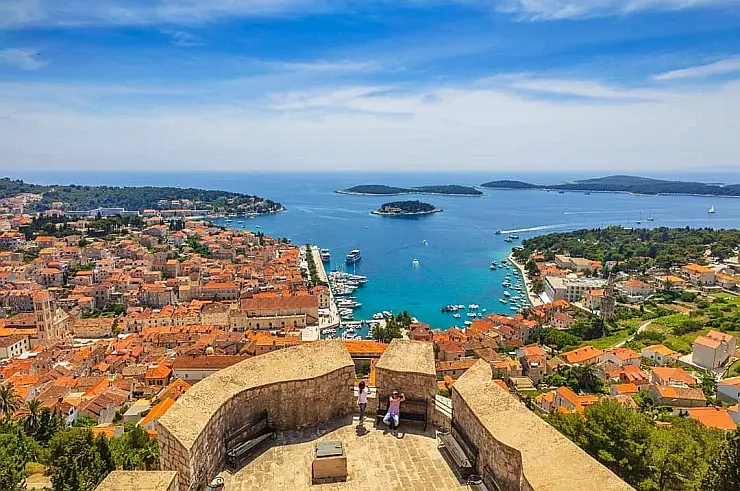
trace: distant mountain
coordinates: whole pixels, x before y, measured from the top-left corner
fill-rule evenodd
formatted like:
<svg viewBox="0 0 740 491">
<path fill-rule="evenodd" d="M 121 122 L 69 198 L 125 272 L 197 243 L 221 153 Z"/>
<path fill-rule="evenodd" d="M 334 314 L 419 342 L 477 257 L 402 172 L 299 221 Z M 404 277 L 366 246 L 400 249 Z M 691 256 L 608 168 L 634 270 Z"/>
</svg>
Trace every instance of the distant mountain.
<svg viewBox="0 0 740 491">
<path fill-rule="evenodd" d="M 658 194 L 688 194 L 718 196 L 740 196 L 740 184 L 726 185 L 727 186 L 686 181 L 672 181 L 625 175 L 615 175 L 597 178 L 578 180 L 562 184 L 546 185 L 537 185 L 519 181 L 497 180 L 480 185 L 485 188 L 514 189 L 544 189 L 603 192 L 624 192 L 653 195 Z"/>
<path fill-rule="evenodd" d="M 414 194 L 429 194 L 452 195 L 475 196 L 482 195 L 482 192 L 472 187 L 456 185 L 436 185 L 412 187 L 406 188 L 375 184 L 369 185 L 359 185 L 346 189 L 337 191 L 337 193 L 344 194 L 383 195 Z"/>
</svg>

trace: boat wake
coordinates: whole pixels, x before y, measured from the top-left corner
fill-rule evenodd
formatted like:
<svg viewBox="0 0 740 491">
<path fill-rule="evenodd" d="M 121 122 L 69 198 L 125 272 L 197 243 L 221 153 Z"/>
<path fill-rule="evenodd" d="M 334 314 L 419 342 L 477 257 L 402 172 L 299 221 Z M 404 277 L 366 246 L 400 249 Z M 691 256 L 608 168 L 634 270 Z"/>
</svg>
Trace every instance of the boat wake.
<svg viewBox="0 0 740 491">
<path fill-rule="evenodd" d="M 545 230 L 561 228 L 569 226 L 569 224 L 555 224 L 551 225 L 545 225 L 526 228 L 515 229 L 509 230 L 501 230 L 502 235 L 503 234 L 526 232 Z"/>
</svg>

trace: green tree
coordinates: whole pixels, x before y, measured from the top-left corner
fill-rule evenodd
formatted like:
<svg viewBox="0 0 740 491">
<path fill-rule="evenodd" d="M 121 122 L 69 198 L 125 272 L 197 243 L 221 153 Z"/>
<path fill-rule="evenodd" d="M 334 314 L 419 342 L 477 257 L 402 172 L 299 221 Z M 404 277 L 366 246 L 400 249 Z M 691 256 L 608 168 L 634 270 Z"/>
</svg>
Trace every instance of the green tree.
<svg viewBox="0 0 740 491">
<path fill-rule="evenodd" d="M 26 411 L 27 413 L 24 419 L 24 429 L 28 435 L 34 435 L 39 429 L 41 422 L 41 413 L 42 409 L 41 402 L 35 399 L 26 403 Z"/>
<path fill-rule="evenodd" d="M 0 414 L 6 418 L 10 418 L 16 410 L 18 410 L 21 406 L 22 402 L 20 398 L 13 387 L 14 386 L 0 386 Z"/>
<path fill-rule="evenodd" d="M 726 440 L 722 444 L 719 450 L 709 463 L 708 469 L 703 478 L 699 489 L 706 491 L 737 491 L 740 487 L 740 429 L 737 429 L 728 435 Z"/>
<path fill-rule="evenodd" d="M 85 428 L 70 428 L 58 432 L 49 443 L 49 470 L 55 491 L 93 491 L 106 475 L 114 469 L 113 460 L 106 457 L 108 442 L 104 436 L 94 437 L 91 431 Z"/>
<path fill-rule="evenodd" d="M 19 491 L 25 489 L 25 480 L 27 476 L 26 467 L 27 462 L 34 460 L 38 452 L 38 447 L 34 441 L 26 436 L 20 426 L 15 421 L 9 420 L 5 420 L 0 428 L 0 488 L 4 491 Z"/>
<path fill-rule="evenodd" d="M 52 412 L 49 408 L 43 408 L 41 411 L 39 421 L 39 427 L 34 435 L 34 439 L 38 442 L 43 445 L 47 444 L 53 438 L 56 433 L 65 427 L 65 423 L 61 415 L 59 415 L 56 411 Z"/>
<path fill-rule="evenodd" d="M 75 420 L 73 426 L 76 427 L 91 427 L 96 425 L 97 423 L 93 418 L 87 415 L 82 415 Z"/>
<path fill-rule="evenodd" d="M 111 450 L 116 466 L 126 470 L 153 470 L 159 468 L 159 459 L 158 448 L 156 440 L 150 437 L 146 430 L 137 425 L 126 425 L 124 434 L 120 437 L 116 438 L 111 441 Z"/>
</svg>

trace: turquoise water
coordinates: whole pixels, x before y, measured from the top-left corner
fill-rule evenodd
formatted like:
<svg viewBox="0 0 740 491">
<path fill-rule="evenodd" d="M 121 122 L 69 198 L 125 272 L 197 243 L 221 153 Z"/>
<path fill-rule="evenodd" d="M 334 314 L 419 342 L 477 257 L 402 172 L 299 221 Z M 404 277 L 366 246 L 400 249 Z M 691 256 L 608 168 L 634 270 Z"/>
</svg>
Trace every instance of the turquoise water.
<svg viewBox="0 0 740 491">
<path fill-rule="evenodd" d="M 509 306 L 499 303 L 505 271 L 489 271 L 490 261 L 505 258 L 513 244 L 504 243 L 505 235 L 495 236 L 494 230 L 515 231 L 522 239 L 547 232 L 618 224 L 637 227 L 636 220 L 642 220 L 642 226 L 740 227 L 740 200 L 728 198 L 684 197 L 652 197 L 617 194 L 550 193 L 542 191 L 487 191 L 480 197 L 412 196 L 442 208 L 444 212 L 417 218 L 395 218 L 375 216 L 369 213 L 384 202 L 398 199 L 334 194 L 336 189 L 364 183 L 384 183 L 404 186 L 445 183 L 476 184 L 500 177 L 496 175 L 369 175 L 349 174 L 261 174 L 257 175 L 195 174 L 52 174 L 19 176 L 33 182 L 132 185 L 177 185 L 230 190 L 257 194 L 283 203 L 287 209 L 284 213 L 244 221 L 242 226 L 278 237 L 289 237 L 296 245 L 308 242 L 331 249 L 334 268 L 345 269 L 344 254 L 355 248 L 361 249 L 363 258 L 353 271 L 369 277 L 369 282 L 355 293 L 364 306 L 356 311 L 355 319 L 370 318 L 374 312 L 408 310 L 413 315 L 437 328 L 461 326 L 466 317 L 459 319 L 440 312 L 442 305 L 475 303 L 491 312 L 510 313 Z M 563 181 L 563 176 L 508 176 L 545 183 Z M 711 204 L 718 210 L 714 216 L 706 214 Z M 415 257 L 419 262 L 418 268 L 411 265 Z M 654 222 L 646 222 L 647 216 L 654 216 Z M 238 227 L 237 220 L 227 225 Z"/>
</svg>

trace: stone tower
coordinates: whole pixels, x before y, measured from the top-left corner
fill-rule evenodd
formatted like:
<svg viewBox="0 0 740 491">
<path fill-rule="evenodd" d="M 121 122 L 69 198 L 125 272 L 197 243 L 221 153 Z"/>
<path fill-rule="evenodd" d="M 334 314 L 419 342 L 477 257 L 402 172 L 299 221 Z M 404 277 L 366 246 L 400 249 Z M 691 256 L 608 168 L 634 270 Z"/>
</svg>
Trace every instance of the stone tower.
<svg viewBox="0 0 740 491">
<path fill-rule="evenodd" d="M 612 321 L 614 317 L 616 300 L 615 302 L 612 276 L 610 275 L 604 290 L 604 295 L 602 299 L 599 314 L 600 318 L 604 321 Z"/>
<path fill-rule="evenodd" d="M 55 312 L 48 292 L 41 291 L 34 294 L 33 300 L 39 343 L 45 346 L 51 346 L 66 341 L 70 334 L 68 329 L 69 317 L 65 312 L 61 311 Z"/>
</svg>

